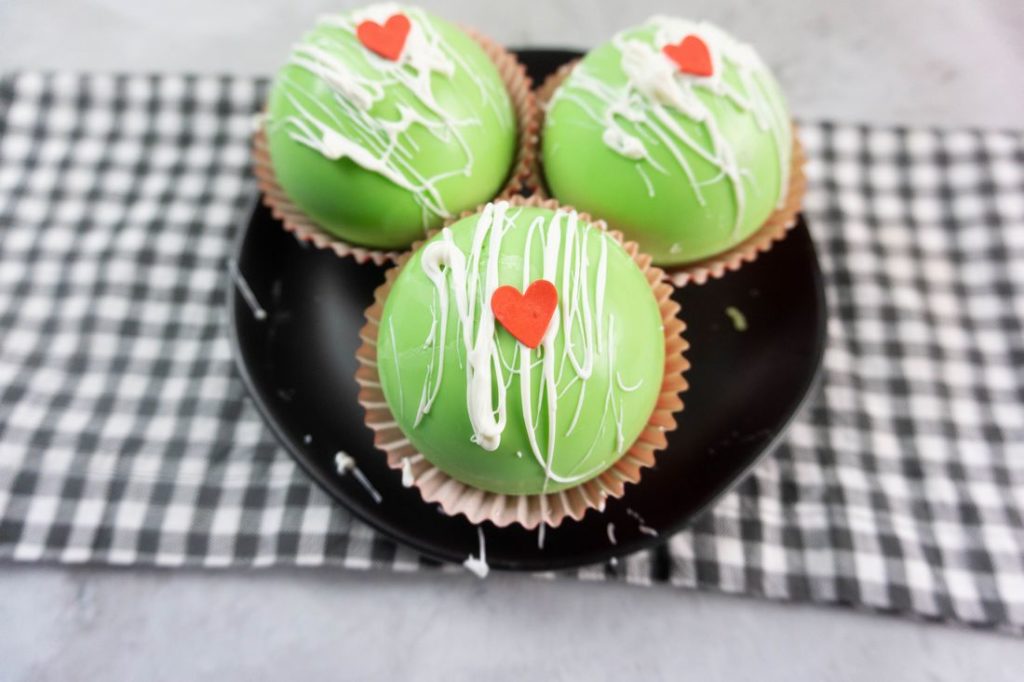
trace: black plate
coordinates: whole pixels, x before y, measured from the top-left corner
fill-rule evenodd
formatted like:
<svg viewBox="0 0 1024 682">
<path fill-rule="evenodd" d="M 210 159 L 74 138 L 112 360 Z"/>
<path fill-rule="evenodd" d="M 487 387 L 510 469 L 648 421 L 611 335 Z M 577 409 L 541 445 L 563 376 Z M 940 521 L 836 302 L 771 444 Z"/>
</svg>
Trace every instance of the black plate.
<svg viewBox="0 0 1024 682">
<path fill-rule="evenodd" d="M 686 407 L 656 466 L 601 514 L 590 512 L 582 521 L 549 530 L 542 550 L 536 532 L 485 525 L 487 560 L 494 569 L 551 570 L 590 564 L 650 547 L 683 526 L 740 479 L 776 443 L 810 391 L 820 367 L 825 342 L 826 312 L 822 278 L 807 227 L 802 221 L 788 238 L 754 262 L 718 281 L 676 292 L 688 329 L 691 389 L 684 395 Z M 355 352 L 364 312 L 383 277 L 383 270 L 297 243 L 255 199 L 237 238 L 235 260 L 269 317 L 258 321 L 236 287 L 228 298 L 233 350 L 239 372 L 258 409 L 281 443 L 324 490 L 358 517 L 395 540 L 436 559 L 460 562 L 478 550 L 477 529 L 462 517 L 450 518 L 423 502 L 417 491 L 401 487 L 400 474 L 387 468 L 383 455 L 375 450 L 357 396 Z M 573 52 L 526 50 L 519 52 L 535 81 L 577 55 Z M 378 505 L 352 476 L 336 474 L 333 453 L 346 451 L 383 497 Z M 738 332 L 726 310 L 731 306 L 744 313 L 748 328 Z M 607 523 L 615 523 L 616 546 L 608 542 Z M 637 514 L 658 537 L 641 532 Z"/>
</svg>

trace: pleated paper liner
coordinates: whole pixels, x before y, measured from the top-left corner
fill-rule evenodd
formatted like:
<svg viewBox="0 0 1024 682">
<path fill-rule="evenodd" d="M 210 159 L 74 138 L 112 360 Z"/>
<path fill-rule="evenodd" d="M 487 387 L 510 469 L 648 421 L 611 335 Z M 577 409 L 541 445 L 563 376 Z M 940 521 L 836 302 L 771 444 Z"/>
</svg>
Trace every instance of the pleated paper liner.
<svg viewBox="0 0 1024 682">
<path fill-rule="evenodd" d="M 372 262 L 378 265 L 395 262 L 403 251 L 397 250 L 379 250 L 348 242 L 323 229 L 290 200 L 277 180 L 271 161 L 265 129 L 265 121 L 261 120 L 252 140 L 252 161 L 254 173 L 265 204 L 288 231 L 294 234 L 296 238 L 322 249 L 330 249 L 340 257 L 351 257 L 360 263 Z M 500 45 L 471 29 L 463 28 L 465 32 L 478 42 L 497 68 L 511 98 L 517 122 L 518 150 L 506 184 L 492 201 L 515 196 L 527 188 L 535 166 L 536 146 L 539 128 L 539 114 L 532 85 L 524 67 L 513 54 Z"/>
<path fill-rule="evenodd" d="M 775 243 L 782 240 L 797 223 L 806 190 L 806 177 L 804 173 L 805 154 L 799 140 L 797 126 L 793 123 L 793 142 L 788 189 L 784 201 L 752 235 L 730 249 L 701 260 L 677 266 L 668 266 L 664 268 L 667 278 L 678 287 L 694 284 L 698 285 L 706 283 L 710 279 L 717 279 L 732 271 L 736 271 L 746 263 L 755 261 L 761 253 L 769 251 Z M 580 61 L 574 59 L 547 78 L 537 91 L 537 98 L 542 120 L 548 104 L 555 92 Z M 534 176 L 529 182 L 542 197 L 550 195 L 543 181 L 540 149 L 535 154 L 536 161 L 531 167 Z"/>
<path fill-rule="evenodd" d="M 385 400 L 378 375 L 376 345 L 383 306 L 396 278 L 413 252 L 423 246 L 421 241 L 399 259 L 398 266 L 387 271 L 385 282 L 376 290 L 374 303 L 366 310 L 366 323 L 361 331 L 362 345 L 357 352 L 358 368 L 355 378 L 360 386 L 359 401 L 366 411 L 366 423 L 374 432 L 374 442 L 398 476 L 407 461 L 412 475 L 412 485 L 418 489 L 425 502 L 438 504 L 444 513 L 452 516 L 463 515 L 475 525 L 488 520 L 501 528 L 515 523 L 532 530 L 542 523 L 555 528 L 567 519 L 580 520 L 591 508 L 602 512 L 608 499 L 622 497 L 627 484 L 639 482 L 643 469 L 653 466 L 657 454 L 667 446 L 666 433 L 676 429 L 675 413 L 684 408 L 680 395 L 688 386 L 683 374 L 690 366 L 684 354 L 689 345 L 682 336 L 685 326 L 678 316 L 679 305 L 670 298 L 674 288 L 665 281 L 661 270 L 652 266 L 650 257 L 639 252 L 637 244 L 624 241 L 620 232 L 608 232 L 624 248 L 644 274 L 658 303 L 663 320 L 665 340 L 665 364 L 660 396 L 646 426 L 637 439 L 611 467 L 593 479 L 563 491 L 542 495 L 508 495 L 489 492 L 461 483 L 434 466 L 419 453 L 399 427 Z M 514 206 L 530 206 L 570 210 L 554 201 L 535 197 L 514 197 L 509 202 Z M 601 229 L 606 229 L 606 224 L 580 212 L 580 218 Z M 475 214 L 467 211 L 462 217 Z"/>
</svg>

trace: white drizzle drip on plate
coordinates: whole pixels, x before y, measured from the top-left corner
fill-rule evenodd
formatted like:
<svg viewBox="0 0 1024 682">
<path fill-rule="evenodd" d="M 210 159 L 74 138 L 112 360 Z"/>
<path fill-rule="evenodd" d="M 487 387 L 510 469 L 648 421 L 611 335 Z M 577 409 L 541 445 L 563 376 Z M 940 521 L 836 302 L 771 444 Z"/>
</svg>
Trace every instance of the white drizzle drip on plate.
<svg viewBox="0 0 1024 682">
<path fill-rule="evenodd" d="M 255 319 L 260 321 L 267 320 L 267 315 L 266 310 L 262 307 L 244 276 L 241 272 L 237 262 L 233 259 L 229 259 L 228 264 L 229 270 L 239 292 L 251 310 Z"/>
<path fill-rule="evenodd" d="M 345 475 L 350 472 L 371 497 L 375 503 L 379 504 L 384 500 L 382 496 L 358 467 L 352 457 L 343 451 L 337 451 L 334 458 L 336 472 L 340 475 Z"/>
<path fill-rule="evenodd" d="M 631 508 L 627 508 L 626 513 L 637 522 L 639 532 L 652 537 L 656 537 L 659 535 L 657 531 L 646 524 L 644 518 L 637 512 Z"/>
<path fill-rule="evenodd" d="M 502 83 L 480 77 L 455 48 L 446 43 L 423 11 L 388 3 L 374 5 L 347 15 L 330 15 L 319 18 L 318 27 L 328 29 L 295 45 L 286 66 L 310 72 L 331 92 L 330 105 L 285 70 L 280 74 L 277 85 L 297 113 L 268 123 L 269 132 L 283 126 L 290 138 L 332 160 L 347 158 L 367 170 L 377 173 L 411 193 L 422 209 L 424 227 L 439 218 L 452 217 L 438 185 L 447 178 L 472 175 L 476 159 L 464 136 L 464 128 L 482 125 L 478 117 L 459 119 L 452 116 L 436 98 L 431 80 L 436 76 L 450 79 L 463 74 L 475 83 L 486 107 L 492 110 L 503 129 L 514 130 L 515 124 Z M 358 25 L 365 20 L 381 23 L 400 11 L 409 18 L 412 26 L 399 59 L 393 62 L 370 52 L 355 36 Z M 464 163 L 430 177 L 417 169 L 418 146 L 410 132 L 416 125 L 424 128 L 438 140 L 461 149 Z M 396 103 L 398 118 L 388 119 L 376 115 L 373 107 L 390 95 Z"/>
<path fill-rule="evenodd" d="M 749 170 L 740 167 L 737 152 L 719 129 L 716 119 L 697 93 L 703 92 L 727 99 L 739 110 L 752 116 L 760 130 L 771 136 L 778 160 L 781 183 L 776 205 L 781 206 L 787 191 L 792 139 L 791 125 L 782 101 L 765 82 L 771 80 L 766 66 L 752 48 L 739 42 L 712 25 L 667 17 L 653 17 L 646 25 L 656 27 L 653 42 L 620 34 L 611 41 L 621 55 L 621 67 L 628 80 L 622 85 L 611 85 L 593 73 L 584 60 L 575 68 L 550 103 L 550 111 L 560 101 L 572 101 L 602 130 L 602 142 L 622 156 L 633 161 L 650 197 L 656 195 L 650 173 L 670 174 L 669 169 L 654 159 L 651 149 L 663 147 L 686 177 L 700 205 L 705 205 L 702 188 L 718 182 L 729 182 L 737 207 L 732 233 L 736 233 L 744 221 L 747 204 L 747 183 L 753 183 Z M 681 72 L 662 51 L 663 46 L 676 44 L 687 35 L 696 35 L 707 45 L 714 67 L 711 76 L 703 77 Z M 687 151 L 719 170 L 713 177 L 700 179 L 686 156 Z M 678 121 L 679 115 L 702 125 L 711 145 L 694 138 Z M 724 78 L 726 63 L 735 71 L 738 85 Z"/>
<path fill-rule="evenodd" d="M 482 528 L 477 528 L 479 551 L 478 556 L 471 555 L 463 562 L 463 566 L 479 578 L 484 579 L 489 574 L 490 568 L 486 560 L 486 545 Z"/>
</svg>

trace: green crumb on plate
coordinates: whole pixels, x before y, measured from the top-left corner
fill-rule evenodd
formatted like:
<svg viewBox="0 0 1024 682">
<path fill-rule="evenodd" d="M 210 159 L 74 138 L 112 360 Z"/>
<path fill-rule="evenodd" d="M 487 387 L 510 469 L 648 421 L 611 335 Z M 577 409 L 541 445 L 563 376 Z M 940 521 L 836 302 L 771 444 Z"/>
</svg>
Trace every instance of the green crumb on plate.
<svg viewBox="0 0 1024 682">
<path fill-rule="evenodd" d="M 729 316 L 736 331 L 741 332 L 745 332 L 748 328 L 747 320 L 742 311 L 733 306 L 729 306 L 725 309 L 725 313 Z"/>
</svg>

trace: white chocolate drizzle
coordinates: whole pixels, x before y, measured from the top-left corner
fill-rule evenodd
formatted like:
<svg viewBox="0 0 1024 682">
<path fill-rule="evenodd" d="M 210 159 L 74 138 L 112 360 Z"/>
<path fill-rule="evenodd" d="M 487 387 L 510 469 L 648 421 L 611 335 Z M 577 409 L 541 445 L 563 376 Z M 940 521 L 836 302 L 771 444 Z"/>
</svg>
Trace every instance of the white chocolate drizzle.
<svg viewBox="0 0 1024 682">
<path fill-rule="evenodd" d="M 465 140 L 463 129 L 483 124 L 479 118 L 456 119 L 436 97 L 431 83 L 436 75 L 449 79 L 462 74 L 474 82 L 486 107 L 492 110 L 503 129 L 514 130 L 514 121 L 503 86 L 476 73 L 455 48 L 443 40 L 423 11 L 383 2 L 346 15 L 330 15 L 320 18 L 317 26 L 328 29 L 296 45 L 277 83 L 297 113 L 267 123 L 269 132 L 283 125 L 289 137 L 334 161 L 345 158 L 409 191 L 422 209 L 424 227 L 451 214 L 438 187 L 446 178 L 472 175 L 475 162 L 473 151 Z M 381 23 L 400 11 L 408 17 L 412 26 L 400 57 L 394 61 L 372 54 L 355 36 L 358 25 L 365 20 Z M 464 164 L 429 177 L 417 170 L 418 145 L 409 133 L 414 126 L 421 126 L 440 141 L 461 148 Z M 299 68 L 315 76 L 331 93 L 330 107 L 289 73 L 287 67 Z M 397 118 L 387 119 L 374 112 L 374 107 L 390 94 L 396 103 Z"/>
<path fill-rule="evenodd" d="M 411 465 L 411 461 L 409 457 L 407 457 L 402 460 L 402 485 L 407 488 L 411 488 L 415 483 L 415 477 Z"/>
<path fill-rule="evenodd" d="M 626 513 L 632 518 L 637 521 L 639 532 L 652 537 L 656 537 L 659 535 L 656 530 L 646 525 L 645 520 L 640 514 L 631 508 L 627 508 Z"/>
<path fill-rule="evenodd" d="M 389 318 L 389 329 L 391 337 L 392 347 L 395 363 L 395 370 L 399 394 L 399 418 L 403 417 L 404 395 L 403 385 L 401 379 L 400 363 L 396 343 L 396 338 L 394 329 L 393 318 Z"/>
<path fill-rule="evenodd" d="M 483 530 L 477 527 L 479 550 L 479 555 L 475 556 L 471 555 L 463 562 L 463 566 L 479 578 L 482 579 L 486 578 L 489 573 L 490 568 L 486 560 L 486 548 Z"/>
<path fill-rule="evenodd" d="M 336 472 L 340 475 L 343 475 L 355 467 L 354 459 L 346 453 L 342 451 L 337 451 L 334 459 Z"/>
<path fill-rule="evenodd" d="M 267 314 L 265 310 L 260 304 L 258 300 L 247 281 L 241 272 L 237 263 L 234 259 L 229 259 L 228 264 L 230 272 L 237 289 L 251 310 L 255 319 L 259 321 L 263 321 L 267 319 Z"/>
<path fill-rule="evenodd" d="M 602 140 L 609 148 L 633 162 L 651 198 L 656 194 L 650 172 L 669 175 L 668 170 L 654 159 L 650 150 L 663 147 L 686 177 L 699 205 L 706 205 L 702 188 L 718 182 L 729 182 L 736 206 L 732 233 L 734 237 L 745 219 L 747 207 L 747 183 L 756 190 L 750 171 L 740 167 L 737 153 L 698 93 L 707 93 L 727 99 L 740 111 L 751 115 L 761 131 L 771 135 L 778 161 L 781 182 L 776 205 L 781 206 L 788 190 L 792 135 L 788 115 L 780 98 L 772 90 L 769 71 L 755 51 L 712 25 L 656 15 L 646 24 L 656 28 L 653 43 L 619 34 L 613 40 L 613 46 L 619 51 L 626 82 L 620 85 L 609 84 L 592 72 L 585 61 L 580 63 L 553 98 L 551 108 L 560 100 L 571 101 L 603 130 Z M 683 72 L 662 51 L 663 46 L 676 44 L 689 35 L 696 35 L 706 44 L 711 56 L 714 72 L 705 78 Z M 692 153 L 719 171 L 711 178 L 699 179 L 684 151 Z M 702 125 L 708 142 L 696 139 L 680 125 L 676 114 Z M 735 69 L 737 84 L 724 77 L 726 63 Z"/>
<path fill-rule="evenodd" d="M 354 459 L 349 455 L 342 451 L 338 451 L 335 455 L 334 459 L 336 471 L 339 475 L 344 475 L 350 472 L 367 492 L 375 503 L 379 504 L 384 500 L 382 496 L 369 480 L 357 466 Z"/>
<path fill-rule="evenodd" d="M 629 386 L 613 367 L 615 344 L 615 317 L 605 311 L 608 259 L 608 238 L 580 220 L 577 212 L 560 210 L 534 218 L 526 229 L 520 290 L 524 291 L 538 277 L 558 284 L 559 304 L 539 347 L 533 351 L 518 343 L 510 362 L 501 354 L 495 320 L 489 301 L 499 285 L 499 265 L 504 235 L 511 229 L 518 214 L 511 214 L 508 202 L 488 204 L 477 217 L 468 255 L 456 245 L 451 230 L 446 228 L 422 250 L 421 267 L 434 287 L 433 319 L 426 346 L 432 350 L 418 404 L 414 428 L 429 414 L 441 389 L 448 339 L 450 310 L 454 309 L 458 342 L 464 350 L 468 417 L 473 431 L 470 440 L 488 452 L 498 449 L 508 421 L 507 408 L 512 376 L 519 376 L 519 399 L 529 451 L 516 456 L 530 455 L 544 471 L 545 483 L 574 484 L 598 474 L 601 465 L 585 468 L 604 432 L 608 418 L 613 422 L 616 452 L 624 451 L 621 398 L 617 398 L 616 390 L 626 393 L 640 389 L 642 379 Z M 607 384 L 602 422 L 595 426 L 593 440 L 583 459 L 567 474 L 553 470 L 560 398 L 578 382 L 582 384 L 565 435 L 571 435 L 579 423 L 588 384 L 598 360 L 606 363 Z M 597 263 L 591 263 L 590 239 L 599 239 Z M 541 249 L 540 263 L 533 263 L 536 243 Z M 533 380 L 538 366 L 540 381 L 536 389 Z M 557 345 L 562 343 L 560 363 Z"/>
</svg>

